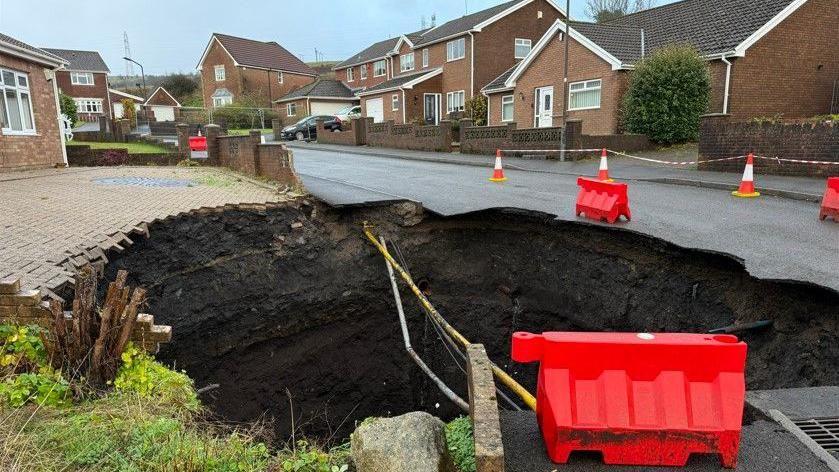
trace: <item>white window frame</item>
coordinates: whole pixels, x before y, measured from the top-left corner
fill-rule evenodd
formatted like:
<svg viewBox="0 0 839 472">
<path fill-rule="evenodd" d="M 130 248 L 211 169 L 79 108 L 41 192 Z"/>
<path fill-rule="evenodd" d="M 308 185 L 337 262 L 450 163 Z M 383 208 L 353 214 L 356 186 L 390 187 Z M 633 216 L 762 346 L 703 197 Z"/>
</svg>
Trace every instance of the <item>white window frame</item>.
<svg viewBox="0 0 839 472">
<path fill-rule="evenodd" d="M 226 73 L 225 66 L 223 65 L 215 65 L 214 67 L 215 79 L 216 82 L 222 82 L 226 80 Z"/>
<path fill-rule="evenodd" d="M 284 73 L 281 71 L 279 71 L 278 74 L 278 83 L 280 84 L 284 84 Z"/>
<path fill-rule="evenodd" d="M 78 113 L 89 114 L 103 114 L 104 110 L 103 105 L 103 100 L 94 98 L 75 98 L 74 100 L 76 104 Z"/>
<path fill-rule="evenodd" d="M 517 38 L 516 37 L 514 45 L 514 55 L 515 59 L 524 59 L 529 54 L 532 49 L 532 40 L 529 39 Z M 522 55 L 519 54 L 519 47 L 527 47 L 527 52 Z"/>
<path fill-rule="evenodd" d="M 405 54 L 400 56 L 400 72 L 406 72 L 414 70 L 415 67 L 414 54 L 412 51 L 411 53 Z"/>
<path fill-rule="evenodd" d="M 81 86 L 94 86 L 95 84 L 94 74 L 90 72 L 70 72 L 71 84 Z"/>
<path fill-rule="evenodd" d="M 569 84 L 568 102 L 569 106 L 568 110 L 571 111 L 587 110 L 600 109 L 602 102 L 602 79 L 592 79 L 589 80 L 573 82 Z M 572 95 L 576 93 L 593 91 L 596 90 L 600 93 L 597 106 L 571 108 L 572 99 Z M 580 90 L 572 90 L 573 85 L 584 84 L 584 88 Z"/>
<path fill-rule="evenodd" d="M 500 110 L 501 122 L 513 122 L 515 118 L 515 95 L 506 95 L 501 97 L 501 103 Z M 509 118 L 505 119 L 504 114 L 505 106 L 511 106 L 511 112 Z"/>
<path fill-rule="evenodd" d="M 452 62 L 458 60 L 464 59 L 466 56 L 466 42 L 465 38 L 459 38 L 454 40 L 447 42 L 447 62 Z M 460 52 L 454 48 L 460 45 Z M 457 53 L 461 54 L 457 56 L 454 55 Z"/>
<path fill-rule="evenodd" d="M 373 62 L 373 77 L 379 77 L 387 75 L 387 61 L 384 59 Z M 381 73 L 377 73 L 380 71 L 376 68 L 381 67 Z"/>
<path fill-rule="evenodd" d="M 232 105 L 233 101 L 233 96 L 218 96 L 216 97 L 212 97 L 213 105 L 214 108 L 224 107 L 225 106 Z"/>
<path fill-rule="evenodd" d="M 429 67 L 429 49 L 425 47 L 422 51 L 422 67 L 425 68 Z"/>
<path fill-rule="evenodd" d="M 465 111 L 465 90 L 449 92 L 447 94 L 447 115 L 454 112 Z M 460 105 L 457 107 L 453 107 L 452 105 L 455 96 L 462 97 L 460 101 Z"/>
<path fill-rule="evenodd" d="M 293 102 L 292 103 L 288 103 L 287 106 L 286 112 L 288 117 L 292 117 L 296 116 L 297 112 L 297 104 Z"/>
<path fill-rule="evenodd" d="M 347 69 L 346 74 L 347 82 L 353 82 L 354 80 L 354 71 L 352 67 L 351 67 Z"/>
<path fill-rule="evenodd" d="M 0 116 L 0 126 L 2 126 L 2 134 L 9 135 L 34 135 L 37 133 L 33 105 L 33 101 L 31 89 L 31 82 L 28 74 L 19 72 L 9 69 L 0 69 L 0 97 L 3 101 L 7 116 Z M 6 95 L 7 91 L 15 91 L 18 107 L 18 111 L 21 122 L 21 130 L 15 130 L 11 128 L 11 121 L 8 115 L 9 104 L 6 100 Z M 28 105 L 31 128 L 24 123 L 25 111 L 24 107 Z M 3 78 L 4 73 L 13 75 L 13 84 L 5 84 Z M 23 104 L 22 94 L 27 96 L 27 104 Z M 19 83 L 22 77 L 27 85 L 24 86 Z"/>
<path fill-rule="evenodd" d="M 392 111 L 398 111 L 400 106 L 399 99 L 399 94 L 392 94 Z"/>
<path fill-rule="evenodd" d="M 360 80 L 366 80 L 368 76 L 366 64 L 362 64 L 360 67 Z"/>
</svg>

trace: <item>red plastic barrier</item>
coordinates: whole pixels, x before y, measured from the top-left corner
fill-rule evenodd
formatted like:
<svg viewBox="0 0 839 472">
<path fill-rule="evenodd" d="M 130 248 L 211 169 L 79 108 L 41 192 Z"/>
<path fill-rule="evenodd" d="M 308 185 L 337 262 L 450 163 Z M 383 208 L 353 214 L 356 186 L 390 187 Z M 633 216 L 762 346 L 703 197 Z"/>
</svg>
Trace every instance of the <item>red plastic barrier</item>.
<svg viewBox="0 0 839 472">
<path fill-rule="evenodd" d="M 628 185 L 624 183 L 612 183 L 588 178 L 580 177 L 577 185 L 581 187 L 576 204 L 576 211 L 577 217 L 584 213 L 587 218 L 598 220 L 604 220 L 611 224 L 615 223 L 622 214 L 629 222 L 631 215 L 628 199 Z"/>
<path fill-rule="evenodd" d="M 824 220 L 830 216 L 835 222 L 839 222 L 839 177 L 832 177 L 828 179 L 826 192 L 825 192 L 820 212 L 820 219 Z"/>
<path fill-rule="evenodd" d="M 191 158 L 196 159 L 205 159 L 208 157 L 207 152 L 207 138 L 204 136 L 190 136 L 189 139 L 190 154 Z"/>
<path fill-rule="evenodd" d="M 537 416 L 549 456 L 556 463 L 567 463 L 571 451 L 600 451 L 605 464 L 661 466 L 684 466 L 692 453 L 719 453 L 725 467 L 734 468 L 737 462 L 745 392 L 744 372 L 747 346 L 731 335 L 674 334 L 570 333 L 555 332 L 538 335 L 522 332 L 513 334 L 512 359 L 518 362 L 541 362 L 537 390 Z"/>
</svg>

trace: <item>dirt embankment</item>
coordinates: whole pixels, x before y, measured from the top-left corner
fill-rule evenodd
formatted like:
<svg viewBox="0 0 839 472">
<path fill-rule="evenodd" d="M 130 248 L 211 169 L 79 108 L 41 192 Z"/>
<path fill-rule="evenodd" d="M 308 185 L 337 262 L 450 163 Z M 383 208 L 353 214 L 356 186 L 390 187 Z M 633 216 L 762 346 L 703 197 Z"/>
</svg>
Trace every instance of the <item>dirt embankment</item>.
<svg viewBox="0 0 839 472">
<path fill-rule="evenodd" d="M 458 413 L 421 374 L 404 352 L 383 259 L 360 233 L 362 221 L 377 223 L 377 231 L 396 243 L 415 279 L 424 282 L 436 307 L 471 340 L 486 344 L 491 357 L 532 390 L 535 385 L 535 366 L 510 365 L 509 338 L 516 330 L 657 331 L 701 332 L 735 323 L 772 319 L 775 327 L 743 334 L 750 346 L 747 378 L 749 389 L 839 384 L 838 294 L 817 287 L 752 279 L 734 259 L 679 248 L 655 239 L 606 228 L 558 222 L 530 213 L 491 211 L 451 218 L 426 217 L 422 222 L 409 205 L 341 210 L 299 203 L 267 211 L 235 210 L 209 216 L 184 216 L 151 226 L 151 239 L 137 241 L 131 249 L 111 262 L 107 270 L 128 269 L 135 283 L 149 288 L 151 314 L 174 329 L 174 342 L 161 353 L 162 359 L 188 371 L 200 387 L 214 382 L 222 385 L 206 399 L 220 416 L 231 421 L 254 420 L 264 414 L 277 419 L 277 431 L 283 438 L 289 435 L 292 420 L 287 392 L 292 396 L 295 426 L 310 434 L 340 437 L 351 431 L 357 419 L 421 409 L 446 417 Z M 466 396 L 465 377 L 440 342 L 432 326 L 426 322 L 413 296 L 406 289 L 403 293 L 415 350 L 458 392 Z"/>
</svg>

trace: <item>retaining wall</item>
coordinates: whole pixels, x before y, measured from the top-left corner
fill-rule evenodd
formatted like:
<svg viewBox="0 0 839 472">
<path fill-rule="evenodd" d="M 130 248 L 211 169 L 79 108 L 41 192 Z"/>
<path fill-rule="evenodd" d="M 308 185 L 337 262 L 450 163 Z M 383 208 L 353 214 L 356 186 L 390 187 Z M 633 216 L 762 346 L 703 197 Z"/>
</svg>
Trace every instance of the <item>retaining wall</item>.
<svg viewBox="0 0 839 472">
<path fill-rule="evenodd" d="M 372 118 L 366 118 L 366 142 L 367 146 L 437 152 L 452 152 L 452 122 L 443 120 L 438 126 L 408 124 L 404 125 L 396 125 L 393 120 L 380 123 L 374 123 Z"/>
<path fill-rule="evenodd" d="M 88 145 L 72 145 L 67 147 L 68 164 L 73 167 L 113 166 L 128 165 L 142 166 L 149 165 L 169 166 L 177 164 L 179 157 L 177 153 L 165 153 L 131 154 L 125 149 L 116 148 L 112 149 L 93 149 Z"/>
<path fill-rule="evenodd" d="M 334 132 L 324 129 L 324 121 L 320 120 L 317 121 L 317 140 L 319 143 L 358 146 L 366 144 L 366 127 L 367 121 L 363 119 L 355 119 L 344 123 L 344 129 L 338 132 Z"/>
<path fill-rule="evenodd" d="M 214 125 L 208 125 L 207 129 L 208 153 L 207 163 L 211 165 L 218 165 L 256 177 L 265 177 L 289 186 L 295 188 L 299 186 L 299 181 L 293 167 L 293 153 L 280 143 L 273 143 L 261 144 L 261 132 L 253 129 L 248 136 L 222 136 L 218 134 L 218 127 Z"/>
<path fill-rule="evenodd" d="M 789 159 L 834 162 L 839 162 L 839 126 L 835 122 L 809 123 L 781 123 L 735 122 L 727 115 L 708 115 L 703 117 L 700 127 L 699 156 L 699 169 L 730 172 L 742 172 L 744 163 L 740 160 L 717 162 L 702 162 L 710 160 L 743 155 L 752 152 L 756 155 Z M 755 172 L 767 174 L 809 176 L 839 176 L 839 165 L 821 165 L 785 162 L 775 160 L 755 159 Z"/>
</svg>

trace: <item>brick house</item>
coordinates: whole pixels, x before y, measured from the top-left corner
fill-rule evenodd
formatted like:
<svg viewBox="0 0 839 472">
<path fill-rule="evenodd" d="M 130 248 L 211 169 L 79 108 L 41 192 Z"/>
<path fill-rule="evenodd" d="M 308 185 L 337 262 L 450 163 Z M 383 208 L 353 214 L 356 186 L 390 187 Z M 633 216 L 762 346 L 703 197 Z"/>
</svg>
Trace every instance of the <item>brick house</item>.
<svg viewBox="0 0 839 472">
<path fill-rule="evenodd" d="M 204 107 L 218 107 L 232 104 L 246 97 L 256 102 L 257 106 L 270 108 L 273 101 L 283 97 L 293 90 L 314 82 L 318 75 L 315 71 L 276 42 L 264 42 L 222 34 L 213 33 L 197 66 L 201 76 Z"/>
<path fill-rule="evenodd" d="M 110 70 L 98 52 L 49 48 L 42 49 L 63 59 L 69 64 L 62 70 L 57 72 L 58 87 L 60 92 L 73 98 L 76 103 L 79 119 L 83 121 L 97 121 L 101 115 L 112 118 L 112 104 L 109 93 L 108 76 Z"/>
<path fill-rule="evenodd" d="M 836 48 L 839 43 L 839 3 L 833 0 L 684 0 L 629 15 L 604 24 L 571 22 L 569 49 L 569 118 L 582 119 L 586 134 L 613 134 L 621 131 L 621 104 L 634 65 L 646 55 L 665 45 L 683 43 L 693 44 L 707 60 L 712 82 L 709 112 L 729 115 L 737 120 L 780 114 L 785 118 L 802 118 L 829 113 L 835 85 L 839 79 L 839 55 Z M 564 102 L 563 71 L 566 25 L 559 20 L 535 46 L 526 58 L 491 82 L 483 91 L 489 98 L 489 125 L 515 122 L 519 128 L 562 125 Z"/>
<path fill-rule="evenodd" d="M 64 59 L 0 33 L 0 170 L 21 169 L 66 165 L 67 160 L 60 120 L 56 72 L 67 64 Z"/>
<path fill-rule="evenodd" d="M 391 79 L 395 76 L 393 58 L 398 57 L 401 45 L 406 44 L 412 46 L 428 29 L 418 31 L 376 43 L 333 67 L 337 78 L 343 82 L 347 87 L 356 91 L 361 91 Z"/>
<path fill-rule="evenodd" d="M 359 100 L 353 92 L 343 81 L 335 79 L 318 79 L 317 81 L 293 91 L 273 103 L 284 123 L 290 123 L 311 115 L 333 115 L 349 105 L 357 105 Z"/>
<path fill-rule="evenodd" d="M 400 37 L 387 57 L 388 70 L 392 70 L 390 79 L 366 87 L 357 93 L 360 98 L 364 117 L 373 117 L 375 121 L 393 120 L 397 123 L 422 121 L 433 125 L 453 113 L 462 112 L 467 101 L 480 92 L 482 88 L 528 53 L 532 46 L 557 19 L 564 18 L 564 12 L 554 0 L 513 0 L 442 24 L 428 30 Z"/>
<path fill-rule="evenodd" d="M 143 108 L 153 113 L 156 122 L 170 122 L 175 121 L 178 116 L 181 105 L 166 89 L 161 86 L 156 89 L 143 104 Z"/>
</svg>

